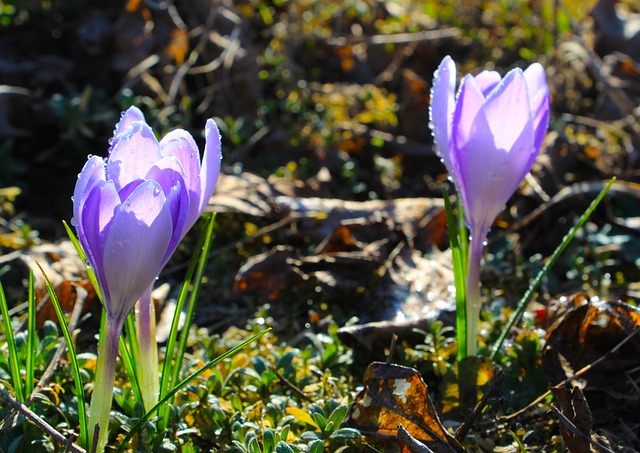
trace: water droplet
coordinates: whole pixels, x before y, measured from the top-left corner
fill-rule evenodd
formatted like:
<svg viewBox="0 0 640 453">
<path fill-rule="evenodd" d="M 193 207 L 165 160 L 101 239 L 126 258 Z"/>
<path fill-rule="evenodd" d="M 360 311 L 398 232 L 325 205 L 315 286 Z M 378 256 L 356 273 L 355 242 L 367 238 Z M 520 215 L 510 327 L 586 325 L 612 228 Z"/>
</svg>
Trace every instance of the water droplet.
<svg viewBox="0 0 640 453">
<path fill-rule="evenodd" d="M 129 149 L 130 154 L 134 154 L 135 153 L 135 149 L 131 148 L 132 149 Z"/>
<path fill-rule="evenodd" d="M 111 145 L 113 144 L 114 140 L 114 138 L 112 137 L 108 139 L 108 144 Z"/>
<path fill-rule="evenodd" d="M 159 186 L 155 186 L 157 187 L 154 187 L 153 194 L 154 196 L 158 196 L 160 194 L 161 190 Z"/>
</svg>

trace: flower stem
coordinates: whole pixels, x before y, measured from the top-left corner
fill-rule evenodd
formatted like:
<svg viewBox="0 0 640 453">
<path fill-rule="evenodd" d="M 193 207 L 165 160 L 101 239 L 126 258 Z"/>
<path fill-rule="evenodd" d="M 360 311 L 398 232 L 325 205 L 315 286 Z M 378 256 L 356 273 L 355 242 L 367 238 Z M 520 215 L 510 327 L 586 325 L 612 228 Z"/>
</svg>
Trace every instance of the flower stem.
<svg viewBox="0 0 640 453">
<path fill-rule="evenodd" d="M 468 265 L 465 288 L 466 292 L 466 313 L 467 319 L 466 323 L 467 345 L 467 356 L 476 356 L 478 348 L 479 321 L 480 307 L 480 266 L 484 248 L 485 235 L 472 235 L 469 244 L 469 250 Z"/>
<path fill-rule="evenodd" d="M 90 440 L 89 447 L 96 445 L 96 453 L 102 453 L 107 442 L 108 429 L 113 395 L 115 376 L 116 362 L 118 354 L 118 342 L 123 327 L 122 322 L 109 319 L 104 315 L 100 331 L 100 340 L 98 346 L 98 350 L 94 388 L 90 405 L 88 431 Z M 96 426 L 100 428 L 96 442 L 95 435 Z"/>
<path fill-rule="evenodd" d="M 144 407 L 147 411 L 158 403 L 159 393 L 158 352 L 156 338 L 156 328 L 155 307 L 151 300 L 152 284 L 142 296 L 136 305 L 135 311 L 136 323 L 136 331 L 139 351 L 138 364 L 136 369 L 141 389 Z"/>
</svg>

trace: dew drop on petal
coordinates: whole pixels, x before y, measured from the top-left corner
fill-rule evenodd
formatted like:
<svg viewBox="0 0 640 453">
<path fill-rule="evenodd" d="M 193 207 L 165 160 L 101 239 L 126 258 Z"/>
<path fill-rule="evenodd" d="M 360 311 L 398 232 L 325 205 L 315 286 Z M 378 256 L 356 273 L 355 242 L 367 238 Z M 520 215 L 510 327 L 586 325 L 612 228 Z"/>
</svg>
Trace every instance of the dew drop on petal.
<svg viewBox="0 0 640 453">
<path fill-rule="evenodd" d="M 156 186 L 155 188 L 154 186 L 153 194 L 154 196 L 158 196 L 160 194 L 161 190 L 162 189 L 158 186 Z"/>
<path fill-rule="evenodd" d="M 135 153 L 135 149 L 131 148 L 132 149 L 129 149 L 130 154 L 134 154 Z"/>
</svg>

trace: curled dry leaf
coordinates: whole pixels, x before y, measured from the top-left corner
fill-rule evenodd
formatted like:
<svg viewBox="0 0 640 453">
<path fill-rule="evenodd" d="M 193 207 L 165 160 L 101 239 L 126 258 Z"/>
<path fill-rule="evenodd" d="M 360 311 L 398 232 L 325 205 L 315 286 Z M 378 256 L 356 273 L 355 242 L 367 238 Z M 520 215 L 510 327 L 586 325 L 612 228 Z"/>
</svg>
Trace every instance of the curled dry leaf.
<svg viewBox="0 0 640 453">
<path fill-rule="evenodd" d="M 412 438 L 419 440 L 435 453 L 464 452 L 463 448 L 443 426 L 428 393 L 428 388 L 418 371 L 412 368 L 378 362 L 373 362 L 366 370 L 363 381 L 365 387 L 356 397 L 349 415 L 349 424 L 367 435 L 387 438 L 396 437 L 400 424 Z"/>
</svg>

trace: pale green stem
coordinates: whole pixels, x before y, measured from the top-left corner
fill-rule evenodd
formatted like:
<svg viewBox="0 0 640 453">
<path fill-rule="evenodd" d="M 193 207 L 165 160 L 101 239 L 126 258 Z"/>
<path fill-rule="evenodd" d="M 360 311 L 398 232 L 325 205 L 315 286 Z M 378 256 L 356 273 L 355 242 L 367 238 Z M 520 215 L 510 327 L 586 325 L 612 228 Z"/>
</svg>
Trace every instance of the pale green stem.
<svg viewBox="0 0 640 453">
<path fill-rule="evenodd" d="M 136 368 L 138 381 L 140 385 L 144 406 L 147 410 L 155 406 L 158 401 L 159 393 L 158 352 L 156 337 L 156 325 L 155 308 L 151 298 L 151 294 L 153 285 L 150 285 L 138 302 L 135 309 L 136 329 L 139 353 L 138 362 Z"/>
<path fill-rule="evenodd" d="M 90 406 L 88 428 L 89 440 L 89 448 L 95 443 L 94 437 L 96 426 L 99 426 L 99 431 L 96 452 L 102 453 L 106 446 L 115 379 L 116 364 L 118 353 L 118 343 L 123 325 L 122 321 L 108 320 L 101 325 L 98 348 L 96 369 L 94 386 Z"/>
<path fill-rule="evenodd" d="M 470 240 L 469 245 L 468 267 L 466 277 L 466 282 L 465 286 L 466 292 L 466 310 L 467 356 L 475 356 L 478 350 L 479 316 L 481 303 L 480 298 L 481 294 L 480 287 L 480 268 L 484 247 L 483 243 L 485 239 L 486 235 L 473 235 Z"/>
</svg>

